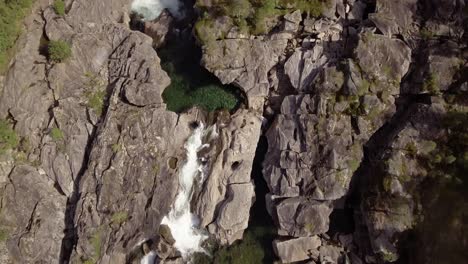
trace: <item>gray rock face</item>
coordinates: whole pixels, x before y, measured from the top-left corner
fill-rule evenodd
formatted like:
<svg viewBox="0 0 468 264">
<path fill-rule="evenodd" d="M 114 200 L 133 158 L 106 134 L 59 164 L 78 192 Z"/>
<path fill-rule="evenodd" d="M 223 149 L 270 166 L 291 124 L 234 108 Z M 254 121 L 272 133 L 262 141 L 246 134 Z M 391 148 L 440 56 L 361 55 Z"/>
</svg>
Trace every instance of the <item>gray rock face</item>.
<svg viewBox="0 0 468 264">
<path fill-rule="evenodd" d="M 189 127 L 195 121 L 207 122 L 202 112 L 194 110 L 180 116 L 165 109 L 161 94 L 170 81 L 166 73 L 161 70 L 159 59 L 152 46 L 152 39 L 142 33 L 130 31 L 126 25 L 119 24 L 121 13 L 102 9 L 102 5 L 123 6 L 116 2 L 101 2 L 88 5 L 76 0 L 65 18 L 58 18 L 50 8 L 46 8 L 41 16 L 34 17 L 43 24 L 32 23 L 8 74 L 2 81 L 1 116 L 11 115 L 16 122 L 15 129 L 20 137 L 27 137 L 30 145 L 25 160 L 38 168 L 19 166 L 10 156 L 23 153 L 16 150 L 8 152 L 9 156 L 1 157 L 0 164 L 3 203 L 0 221 L 5 224 L 8 234 L 7 244 L 0 243 L 1 257 L 6 261 L 32 262 L 33 259 L 49 263 L 58 263 L 62 254 L 71 254 L 71 261 L 83 261 L 90 260 L 101 263 L 125 263 L 142 240 L 158 239 L 158 228 L 163 216 L 168 213 L 177 193 L 177 174 L 185 159 L 184 143 L 193 130 Z M 260 131 L 261 119 L 257 113 L 246 110 L 217 123 L 219 136 L 213 143 L 212 152 L 198 154 L 207 161 L 206 183 L 196 192 L 202 202 L 193 206 L 199 211 L 204 227 L 208 227 L 220 242 L 229 244 L 242 237 L 243 230 L 247 227 L 249 212 L 254 196 L 250 173 Z M 37 50 L 43 32 L 50 39 L 62 39 L 71 44 L 72 57 L 63 63 L 51 64 Z M 177 257 L 170 245 L 164 245 L 158 254 L 165 259 Z M 30 178 L 37 180 L 35 190 L 25 184 Z M 15 209 L 15 203 L 5 196 L 14 197 L 21 206 Z M 72 253 L 70 248 L 74 239 L 78 240 Z M 27 227 L 30 220 L 39 222 Z M 50 245 L 39 250 L 37 245 Z M 24 190 L 15 195 L 14 190 Z M 41 104 L 31 103 L 40 99 Z M 71 204 L 66 208 L 67 198 Z"/>
<path fill-rule="evenodd" d="M 278 62 L 286 47 L 288 39 L 280 35 L 273 35 L 270 40 L 251 39 L 229 39 L 217 41 L 212 44 L 208 47 L 204 47 L 205 50 L 203 54 L 202 63 L 208 70 L 216 75 L 220 79 L 223 84 L 234 84 L 242 89 L 247 95 L 249 106 L 251 108 L 259 110 L 263 109 L 264 99 L 268 93 L 269 86 L 268 73 Z"/>
<path fill-rule="evenodd" d="M 395 111 L 394 98 L 399 92 L 399 84 L 409 69 L 411 58 L 411 50 L 401 41 L 370 33 L 361 33 L 356 40 L 356 47 L 352 59 L 343 60 L 344 54 L 340 32 L 341 25 L 323 21 L 308 25 L 306 20 L 304 30 L 317 34 L 316 41 L 296 49 L 284 64 L 284 70 L 297 94 L 284 97 L 279 112 L 266 134 L 269 148 L 265 159 L 263 172 L 270 190 L 267 204 L 278 228 L 279 235 L 302 238 L 327 232 L 329 227 L 329 217 L 334 207 L 339 207 L 339 200 L 348 194 L 351 178 L 361 163 L 363 156 L 363 146 L 377 129 L 381 127 Z M 341 248 L 322 247 L 321 254 L 316 254 L 315 260 L 336 263 L 341 259 Z M 344 41 L 352 41 L 352 37 L 348 36 Z"/>
<path fill-rule="evenodd" d="M 310 236 L 327 232 L 329 223 L 329 216 L 332 210 L 325 204 L 316 202 L 300 197 L 295 197 L 284 200 L 277 204 L 276 210 L 279 226 L 278 234 L 285 236 L 293 236 L 297 237 Z"/>
<path fill-rule="evenodd" d="M 163 16 L 154 24 L 146 23 L 145 34 L 128 30 L 128 0 L 70 1 L 64 18 L 57 16 L 47 1 L 40 1 L 37 11 L 25 21 L 26 33 L 17 41 L 18 51 L 6 75 L 0 77 L 0 119 L 9 118 L 22 144 L 0 156 L 0 263 L 61 263 L 70 258 L 70 262 L 139 263 L 142 241 L 152 241 L 160 263 L 184 263 L 167 226 L 160 226 L 161 220 L 170 210 L 178 191 L 178 174 L 187 157 L 183 147 L 196 122 L 213 125 L 203 138 L 204 146 L 197 155 L 203 166 L 203 177 L 194 190 L 191 209 L 200 219 L 200 226 L 222 245 L 229 245 L 241 238 L 248 225 L 250 209 L 255 199 L 254 185 L 250 176 L 262 125 L 267 128 L 268 151 L 263 165 L 264 177 L 268 185 L 267 208 L 274 220 L 279 236 L 273 243 L 275 253 L 284 262 L 361 263 L 360 257 L 366 256 L 366 262 L 393 261 L 398 258 L 397 246 L 403 234 L 417 224 L 422 208 L 415 192 L 431 172 L 420 160 L 435 150 L 434 140 L 447 138 L 452 132 L 441 127 L 447 106 L 444 100 L 466 91 L 466 46 L 463 38 L 466 27 L 463 1 L 377 1 L 376 13 L 364 22 L 367 1 L 330 1 L 322 17 L 303 19 L 300 10 L 285 15 L 276 30 L 265 37 L 252 37 L 228 28 L 234 23 L 229 17 L 221 17 L 214 22 L 221 32 L 228 32 L 225 39 L 215 41 L 204 47 L 203 64 L 225 84 L 235 84 L 245 92 L 248 106 L 232 114 L 222 112 L 207 115 L 197 108 L 180 115 L 167 111 L 161 95 L 170 82 L 153 47 L 163 42 L 171 24 L 169 16 Z M 355 211 L 357 230 L 353 241 L 350 234 L 328 238 L 332 212 L 343 209 L 353 176 L 373 179 L 366 183 L 359 206 Z M 44 55 L 41 37 L 67 41 L 72 49 L 72 58 L 62 63 L 51 63 Z M 451 98 L 464 106 L 450 108 L 466 113 L 466 101 Z M 364 144 L 368 147 L 368 160 L 362 164 Z M 418 102 L 406 102 L 408 94 L 417 95 Z M 458 162 L 456 157 L 443 157 L 443 162 Z M 397 112 L 396 96 L 404 102 Z M 383 35 L 373 33 L 372 22 Z M 261 115 L 264 109 L 269 119 L 265 123 Z"/>
<path fill-rule="evenodd" d="M 208 152 L 206 156 L 211 173 L 207 178 L 197 197 L 196 208 L 196 213 L 202 218 L 201 226 L 208 226 L 208 230 L 223 244 L 231 244 L 236 240 L 242 238 L 243 231 L 247 228 L 249 217 L 249 211 L 254 199 L 254 191 L 250 176 L 253 160 L 260 135 L 261 117 L 253 111 L 247 110 L 241 110 L 225 121 L 220 117 L 215 125 L 219 130 L 219 135 L 215 141 L 209 144 L 214 148 Z"/>
<path fill-rule="evenodd" d="M 412 228 L 416 225 L 418 216 L 422 209 L 418 196 L 419 188 L 423 188 L 421 184 L 429 173 L 426 167 L 418 160 L 435 150 L 437 145 L 433 140 L 441 137 L 445 133 L 440 124 L 445 111 L 442 105 L 425 106 L 421 104 L 417 104 L 408 110 L 411 114 L 408 120 L 398 120 L 396 126 L 400 127 L 398 135 L 390 144 L 383 158 L 376 161 L 369 171 L 369 175 L 381 175 L 371 182 L 379 184 L 368 186 L 367 196 L 362 202 L 363 216 L 368 228 L 372 248 L 376 254 L 396 260 L 398 256 L 397 244 L 403 232 Z M 371 195 L 371 191 L 378 194 Z"/>
<path fill-rule="evenodd" d="M 25 263 L 32 263 L 38 260 L 45 261 L 49 263 L 58 263 L 62 239 L 64 238 L 63 230 L 64 228 L 66 197 L 57 192 L 52 181 L 43 173 L 32 167 L 27 165 L 21 165 L 15 167 L 9 175 L 9 181 L 1 184 L 2 202 L 2 213 L 0 216 L 0 224 L 2 228 L 2 234 L 6 240 L 0 243 L 6 243 L 6 247 L 10 256 L 9 261 L 16 263 L 20 262 Z M 7 252 L 1 252 L 2 255 Z"/>
<path fill-rule="evenodd" d="M 356 57 L 359 65 L 363 71 L 378 81 L 387 82 L 394 82 L 399 83 L 404 75 L 408 70 L 411 59 L 411 49 L 401 41 L 396 39 L 390 39 L 386 37 L 369 33 L 364 33 L 361 37 L 355 52 Z"/>
<path fill-rule="evenodd" d="M 375 23 L 376 27 L 385 35 L 389 37 L 394 36 L 392 35 L 400 34 L 406 37 L 416 32 L 417 32 L 414 21 L 416 15 L 417 7 L 417 0 L 403 0 L 393 1 L 378 0 L 376 3 L 376 13 L 369 15 L 370 20 Z"/>
<path fill-rule="evenodd" d="M 318 73 L 321 67 L 323 67 L 327 60 L 323 53 L 323 47 L 320 45 L 316 45 L 312 50 L 302 51 L 299 49 L 292 55 L 284 65 L 285 71 L 289 78 L 294 88 L 298 90 L 303 91 L 308 88 L 312 81 Z"/>
<path fill-rule="evenodd" d="M 280 258 L 283 263 L 288 263 L 306 260 L 310 258 L 310 255 L 313 255 L 314 253 L 318 253 L 318 249 L 321 244 L 321 240 L 316 236 L 311 237 L 305 237 L 293 239 L 288 240 L 284 241 L 275 240 L 273 243 L 273 248 L 276 255 Z M 315 256 L 318 257 L 318 254 Z"/>
</svg>

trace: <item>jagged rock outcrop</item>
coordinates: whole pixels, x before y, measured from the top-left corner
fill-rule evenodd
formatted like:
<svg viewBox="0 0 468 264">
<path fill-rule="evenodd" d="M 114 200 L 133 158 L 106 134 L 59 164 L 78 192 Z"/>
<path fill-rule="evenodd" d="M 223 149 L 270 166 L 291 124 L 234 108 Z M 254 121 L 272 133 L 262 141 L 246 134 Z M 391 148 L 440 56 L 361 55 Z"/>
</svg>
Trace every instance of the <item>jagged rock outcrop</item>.
<svg viewBox="0 0 468 264">
<path fill-rule="evenodd" d="M 180 114 L 167 111 L 161 94 L 170 82 L 154 49 L 162 44 L 171 27 L 170 15 L 166 13 L 154 24 L 146 23 L 145 34 L 128 29 L 129 0 L 67 1 L 67 15 L 57 16 L 47 1 L 39 1 L 33 14 L 25 22 L 25 34 L 18 39 L 18 50 L 5 76 L 0 76 L 0 119 L 7 119 L 18 136 L 19 146 L 0 154 L 0 263 L 65 262 L 138 263 L 142 254 L 141 245 L 146 241 L 162 263 L 184 263 L 168 226 L 160 226 L 161 220 L 170 211 L 178 191 L 178 174 L 187 157 L 183 147 L 197 122 L 208 126 L 198 158 L 203 167 L 193 193 L 191 209 L 200 219 L 200 225 L 221 245 L 230 245 L 241 238 L 249 222 L 250 209 L 255 199 L 254 185 L 250 175 L 257 145 L 263 128 L 268 141 L 268 149 L 263 166 L 263 175 L 268 185 L 267 208 L 276 226 L 277 236 L 273 243 L 274 252 L 283 263 L 301 261 L 328 263 L 384 263 L 407 257 L 401 250 L 410 233 L 425 244 L 411 256 L 423 263 L 438 263 L 442 260 L 435 242 L 454 249 L 448 258 L 455 264 L 465 253 L 466 228 L 462 218 L 468 207 L 464 197 L 455 191 L 466 187 L 466 155 L 467 29 L 465 1 L 406 0 L 392 1 L 328 1 L 321 16 L 314 18 L 297 9 L 264 23 L 271 32 L 262 36 L 250 36 L 236 27 L 233 18 L 223 15 L 213 20 L 216 39 L 205 42 L 202 64 L 224 83 L 237 85 L 244 93 L 248 105 L 232 113 L 222 111 L 208 114 L 196 108 Z M 61 64 L 47 60 L 46 44 L 48 40 L 63 40 L 70 44 L 72 57 Z M 337 227 L 337 214 L 352 209 L 356 228 L 344 231 Z M 445 237 L 432 237 L 422 231 L 433 228 Z M 442 199 L 462 201 L 444 206 Z"/>
<path fill-rule="evenodd" d="M 173 28 L 174 19 L 167 9 L 160 14 L 160 16 L 153 21 L 148 21 L 144 22 L 144 28 L 143 32 L 149 36 L 153 38 L 153 46 L 156 48 L 163 46 L 166 41 L 167 36 Z"/>
<path fill-rule="evenodd" d="M 275 240 L 273 243 L 273 248 L 275 251 L 275 253 L 282 261 L 287 263 L 300 261 L 310 259 L 310 255 L 314 254 L 318 257 L 319 253 L 318 249 L 321 245 L 321 241 L 318 237 L 314 236 L 312 237 L 308 237 L 298 238 L 290 240 L 282 241 Z"/>
<path fill-rule="evenodd" d="M 2 243 L 6 243 L 6 248 L 9 254 L 4 263 L 33 263 L 38 260 L 45 261 L 49 263 L 57 263 L 60 256 L 60 248 L 63 235 L 66 198 L 59 193 L 56 189 L 53 181 L 46 177 L 45 173 L 29 165 L 18 165 L 9 173 L 7 182 L 1 182 L 2 187 L 1 191 L 2 195 L 2 208 L 0 220 L 3 239 Z M 7 252 L 1 252 L 3 256 Z"/>
<path fill-rule="evenodd" d="M 268 72 L 278 63 L 286 48 L 288 41 L 292 36 L 288 35 L 277 34 L 272 36 L 269 40 L 255 39 L 228 39 L 216 41 L 208 46 L 203 54 L 202 62 L 205 67 L 214 74 L 225 84 L 234 84 L 239 87 L 246 93 L 248 101 L 249 107 L 257 110 L 262 111 L 265 97 L 267 96 L 269 87 Z"/>
<path fill-rule="evenodd" d="M 203 158 L 208 160 L 211 173 L 207 178 L 196 200 L 196 213 L 202 218 L 201 226 L 208 226 L 208 230 L 223 244 L 231 244 L 236 240 L 242 238 L 243 231 L 248 227 L 249 212 L 255 197 L 253 184 L 250 177 L 256 146 L 260 136 L 261 117 L 253 111 L 241 110 L 226 120 L 220 117 L 215 125 L 219 130 L 217 140 L 209 144 L 214 148 Z"/>
<path fill-rule="evenodd" d="M 417 0 L 406 0 L 392 1 L 376 0 L 376 12 L 369 15 L 370 19 L 381 32 L 388 37 L 391 37 L 398 34 L 407 38 L 419 30 L 414 20 L 417 12 Z"/>
<path fill-rule="evenodd" d="M 14 129 L 23 142 L 20 149 L 10 151 L 0 159 L 2 210 L 0 217 L 6 242 L 2 239 L 0 247 L 2 260 L 9 261 L 59 263 L 69 261 L 91 261 L 101 263 L 124 263 L 133 259 L 141 242 L 149 239 L 154 241 L 160 258 L 181 262 L 180 255 L 157 234 L 162 217 L 168 213 L 177 193 L 177 174 L 185 159 L 184 145 L 191 132 L 193 122 L 216 123 L 215 133 L 220 134 L 205 142 L 214 146 L 206 153 L 198 153 L 205 163 L 206 182 L 195 192 L 202 202 L 196 202 L 203 224 L 220 243 L 230 244 L 241 237 L 249 219 L 249 211 L 254 199 L 254 186 L 249 177 L 262 120 L 256 112 L 249 110 L 238 111 L 232 118 L 227 112 L 213 120 L 197 109 L 181 115 L 166 110 L 161 94 L 171 81 L 162 69 L 151 38 L 142 33 L 129 30 L 126 17 L 127 1 L 109 1 L 89 4 L 75 0 L 68 8 L 68 14 L 59 18 L 45 2 L 38 15 L 33 17 L 24 39 L 20 39 L 20 49 L 6 77 L 2 78 L 1 115 L 14 120 Z M 51 40 L 64 40 L 70 44 L 72 57 L 63 63 L 52 63 L 47 60 L 41 38 Z M 20 166 L 14 155 L 20 155 L 26 164 Z M 34 179 L 33 184 L 27 184 L 30 178 Z"/>
</svg>

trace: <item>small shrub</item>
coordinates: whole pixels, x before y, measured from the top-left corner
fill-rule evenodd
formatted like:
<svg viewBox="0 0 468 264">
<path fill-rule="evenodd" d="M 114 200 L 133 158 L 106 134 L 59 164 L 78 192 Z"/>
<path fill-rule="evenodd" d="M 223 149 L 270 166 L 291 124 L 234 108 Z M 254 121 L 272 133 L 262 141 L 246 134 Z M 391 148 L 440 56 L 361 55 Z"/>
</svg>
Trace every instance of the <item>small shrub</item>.
<svg viewBox="0 0 468 264">
<path fill-rule="evenodd" d="M 17 147 L 19 143 L 19 139 L 14 130 L 13 130 L 8 122 L 4 120 L 0 120 L 0 154 L 4 154 L 7 150 L 16 148 Z"/>
<path fill-rule="evenodd" d="M 426 91 L 430 93 L 431 94 L 436 95 L 440 94 L 440 91 L 438 87 L 438 83 L 437 76 L 433 73 L 431 73 L 425 80 L 423 84 L 423 91 Z"/>
<path fill-rule="evenodd" d="M 25 17 L 28 11 L 32 4 L 32 0 L 13 0 L 15 1 L 7 0 L 8 1 L 2 0 L 0 3 L 0 73 L 5 72 L 7 64 L 13 53 L 12 50 L 16 40 L 19 35 L 21 31 L 20 21 Z"/>
<path fill-rule="evenodd" d="M 101 254 L 101 250 L 102 236 L 100 228 L 99 230 L 95 231 L 90 240 L 90 242 L 94 250 L 93 259 L 96 262 L 99 258 Z"/>
<path fill-rule="evenodd" d="M 215 31 L 213 22 L 211 18 L 204 18 L 202 19 L 197 21 L 194 27 L 195 29 L 195 33 L 198 38 L 202 44 L 208 45 L 213 42 L 216 41 L 217 37 L 215 34 Z"/>
<path fill-rule="evenodd" d="M 387 252 L 385 251 L 381 253 L 382 260 L 386 263 L 387 263 L 391 262 L 390 263 L 394 262 L 398 260 L 398 255 L 394 253 L 390 252 Z"/>
<path fill-rule="evenodd" d="M 252 9 L 252 7 L 251 3 L 247 0 L 229 0 L 224 6 L 224 13 L 240 20 L 244 20 L 249 16 Z"/>
<path fill-rule="evenodd" d="M 355 171 L 359 168 L 360 164 L 360 161 L 356 160 L 349 160 L 348 163 L 349 169 L 354 172 Z"/>
<path fill-rule="evenodd" d="M 3 242 L 7 240 L 8 238 L 8 234 L 5 230 L 1 229 L 0 230 L 0 242 Z"/>
<path fill-rule="evenodd" d="M 413 157 L 415 157 L 417 155 L 418 151 L 417 146 L 416 147 L 415 143 L 411 142 L 407 144 L 405 148 L 408 154 L 409 155 Z"/>
<path fill-rule="evenodd" d="M 321 15 L 323 11 L 324 7 L 324 5 L 328 3 L 328 1 L 314 0 L 279 0 L 279 5 L 284 8 L 286 8 L 293 5 L 293 9 L 298 9 L 314 17 L 317 17 Z"/>
<path fill-rule="evenodd" d="M 192 96 L 194 104 L 199 106 L 209 111 L 213 111 L 223 109 L 227 109 L 229 110 L 234 109 L 237 103 L 237 99 L 236 96 L 225 89 L 214 85 L 211 85 L 198 88 L 193 92 Z"/>
<path fill-rule="evenodd" d="M 101 90 L 97 90 L 99 91 L 89 92 L 86 95 L 88 101 L 87 106 L 95 111 L 96 115 L 100 116 L 101 115 L 104 108 L 104 103 L 105 91 Z"/>
<path fill-rule="evenodd" d="M 64 16 L 65 14 L 65 4 L 63 0 L 55 0 L 53 6 L 54 10 L 57 15 Z"/>
<path fill-rule="evenodd" d="M 362 79 L 362 80 L 358 88 L 358 95 L 362 96 L 368 94 L 370 86 L 371 86 L 370 82 L 366 79 Z"/>
<path fill-rule="evenodd" d="M 188 109 L 193 106 L 198 106 L 208 111 L 213 111 L 222 109 L 233 110 L 237 105 L 238 99 L 234 93 L 223 87 L 215 85 L 210 85 L 199 87 L 192 87 L 187 79 L 171 70 L 167 70 L 168 68 L 165 69 L 169 74 L 171 78 L 171 85 L 163 91 L 163 96 L 164 100 L 169 110 L 176 112 L 181 112 Z"/>
<path fill-rule="evenodd" d="M 307 231 L 309 233 L 313 233 L 315 229 L 315 227 L 314 223 L 310 222 L 308 223 L 306 223 L 304 227 L 305 231 Z"/>
<path fill-rule="evenodd" d="M 64 137 L 63 133 L 59 128 L 55 127 L 53 128 L 52 129 L 50 135 L 54 141 L 58 141 L 63 139 Z"/>
<path fill-rule="evenodd" d="M 111 219 L 112 223 L 119 225 L 120 225 L 127 221 L 128 219 L 128 213 L 123 211 L 121 212 L 117 212 L 112 215 Z"/>
<path fill-rule="evenodd" d="M 119 152 L 123 149 L 122 145 L 118 143 L 113 143 L 115 144 L 112 144 L 111 148 L 114 153 L 118 153 Z"/>
<path fill-rule="evenodd" d="M 64 61 L 71 57 L 72 53 L 70 45 L 66 42 L 61 40 L 57 40 L 55 41 L 50 41 L 48 47 L 48 51 L 49 59 L 54 62 L 59 63 Z"/>
<path fill-rule="evenodd" d="M 420 34 L 422 38 L 422 39 L 427 40 L 428 40 L 434 37 L 434 33 L 428 29 L 426 28 L 424 28 L 420 30 Z"/>
</svg>

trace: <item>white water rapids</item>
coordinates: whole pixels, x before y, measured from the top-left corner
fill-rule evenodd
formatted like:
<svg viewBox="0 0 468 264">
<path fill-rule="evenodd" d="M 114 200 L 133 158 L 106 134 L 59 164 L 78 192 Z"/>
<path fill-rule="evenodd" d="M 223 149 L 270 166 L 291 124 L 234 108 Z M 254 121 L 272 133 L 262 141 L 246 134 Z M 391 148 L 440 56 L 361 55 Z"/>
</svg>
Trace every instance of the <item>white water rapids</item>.
<svg viewBox="0 0 468 264">
<path fill-rule="evenodd" d="M 204 251 L 200 244 L 207 238 L 197 227 L 199 223 L 198 217 L 190 212 L 190 205 L 194 183 L 196 178 L 202 171 L 202 166 L 199 161 L 197 153 L 203 146 L 202 139 L 205 130 L 203 124 L 200 124 L 194 131 L 185 144 L 185 148 L 187 153 L 187 158 L 186 162 L 179 173 L 179 192 L 176 198 L 176 200 L 168 215 L 164 217 L 161 224 L 166 224 L 170 229 L 175 242 L 174 246 L 179 250 L 184 258 L 196 252 L 204 252 Z M 203 179 L 203 173 L 200 178 Z"/>
<path fill-rule="evenodd" d="M 181 4 L 179 0 L 134 0 L 131 6 L 131 10 L 137 13 L 143 15 L 144 19 L 150 21 L 156 19 L 161 13 L 164 9 L 168 9 L 171 14 L 179 19 L 183 15 L 181 9 Z"/>
</svg>

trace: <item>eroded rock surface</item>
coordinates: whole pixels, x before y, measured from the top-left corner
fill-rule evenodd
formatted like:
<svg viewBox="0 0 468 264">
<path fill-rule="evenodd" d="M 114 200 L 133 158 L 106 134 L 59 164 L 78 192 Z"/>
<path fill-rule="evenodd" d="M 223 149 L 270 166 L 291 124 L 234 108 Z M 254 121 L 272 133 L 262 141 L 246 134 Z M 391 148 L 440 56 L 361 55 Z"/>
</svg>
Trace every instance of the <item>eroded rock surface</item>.
<svg viewBox="0 0 468 264">
<path fill-rule="evenodd" d="M 18 50 L 5 76 L 0 77 L 0 118 L 8 120 L 18 137 L 18 146 L 0 154 L 0 263 L 55 263 L 89 261 L 97 263 L 138 263 L 142 255 L 141 243 L 148 240 L 161 263 L 184 263 L 168 226 L 160 226 L 161 220 L 170 210 L 178 191 L 178 174 L 187 157 L 183 147 L 196 124 L 204 123 L 208 128 L 197 158 L 204 165 L 193 194 L 191 209 L 200 219 L 200 226 L 221 245 L 229 245 L 240 239 L 248 226 L 250 209 L 256 198 L 251 172 L 259 138 L 263 132 L 269 142 L 262 174 L 270 190 L 266 198 L 268 210 L 276 225 L 277 237 L 272 243 L 276 256 L 284 263 L 299 261 L 314 263 L 390 263 L 405 257 L 398 249 L 408 233 L 420 228 L 434 227 L 429 220 L 440 221 L 438 209 L 447 216 L 441 230 L 461 242 L 466 237 L 461 220 L 466 207 L 464 202 L 457 208 L 440 206 L 438 199 L 461 198 L 445 187 L 467 185 L 458 170 L 466 169 L 466 147 L 463 123 L 466 119 L 467 61 L 465 3 L 461 1 L 360 1 L 329 1 L 321 16 L 315 18 L 296 10 L 267 22 L 268 34 L 254 37 L 238 29 L 231 17 L 221 16 L 214 21 L 216 35 L 227 33 L 203 46 L 203 65 L 225 84 L 235 84 L 245 93 L 246 105 L 232 113 L 222 111 L 208 114 L 196 108 L 180 114 L 167 111 L 161 94 L 170 82 L 153 47 L 160 45 L 171 28 L 170 16 L 163 16 L 154 24 L 146 23 L 146 34 L 128 29 L 129 0 L 87 1 L 78 0 L 68 3 L 66 16 L 57 16 L 46 1 L 39 1 L 34 12 L 25 21 L 26 30 L 18 41 Z M 72 58 L 60 64 L 47 61 L 44 42 L 59 39 L 71 44 Z M 425 238 L 425 248 L 413 255 L 424 263 L 441 263 L 432 241 L 444 241 L 451 249 L 461 246 L 439 237 Z M 355 227 L 345 231 L 337 220 L 345 210 L 351 210 Z M 462 252 L 455 251 L 450 257 L 464 256 Z M 428 200 L 428 190 L 438 195 Z"/>
</svg>

